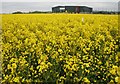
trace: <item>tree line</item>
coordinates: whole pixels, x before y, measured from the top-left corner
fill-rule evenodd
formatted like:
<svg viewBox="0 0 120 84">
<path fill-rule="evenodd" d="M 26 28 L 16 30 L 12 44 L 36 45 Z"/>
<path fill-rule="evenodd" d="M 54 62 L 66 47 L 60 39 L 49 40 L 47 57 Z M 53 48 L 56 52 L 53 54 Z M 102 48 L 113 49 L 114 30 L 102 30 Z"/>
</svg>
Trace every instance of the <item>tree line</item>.
<svg viewBox="0 0 120 84">
<path fill-rule="evenodd" d="M 27 12 L 16 11 L 16 12 L 11 13 L 14 14 L 34 14 L 47 13 L 53 13 L 50 11 L 43 12 L 45 11 L 39 11 Z M 120 14 L 120 10 L 119 12 L 115 11 L 93 11 L 92 14 Z"/>
</svg>

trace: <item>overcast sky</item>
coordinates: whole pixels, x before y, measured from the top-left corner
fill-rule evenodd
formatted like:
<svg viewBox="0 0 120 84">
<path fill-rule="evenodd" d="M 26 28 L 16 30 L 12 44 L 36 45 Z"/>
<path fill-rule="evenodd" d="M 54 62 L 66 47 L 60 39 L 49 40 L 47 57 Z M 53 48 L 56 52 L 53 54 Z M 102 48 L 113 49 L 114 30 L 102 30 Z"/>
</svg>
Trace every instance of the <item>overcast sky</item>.
<svg viewBox="0 0 120 84">
<path fill-rule="evenodd" d="M 118 2 L 120 0 L 0 0 L 3 2 L 26 2 L 24 1 L 29 2 Z"/>
<path fill-rule="evenodd" d="M 64 5 L 79 5 L 92 7 L 94 10 L 102 10 L 117 11 L 118 9 L 118 1 L 120 0 L 90 0 L 92 1 L 88 0 L 73 0 L 75 1 L 71 0 L 1 0 L 2 4 L 2 7 L 0 6 L 2 9 L 1 11 L 0 9 L 0 14 L 1 12 L 4 13 L 11 13 L 17 11 L 21 11 L 25 12 L 32 11 L 51 11 L 51 9 L 53 6 Z"/>
</svg>

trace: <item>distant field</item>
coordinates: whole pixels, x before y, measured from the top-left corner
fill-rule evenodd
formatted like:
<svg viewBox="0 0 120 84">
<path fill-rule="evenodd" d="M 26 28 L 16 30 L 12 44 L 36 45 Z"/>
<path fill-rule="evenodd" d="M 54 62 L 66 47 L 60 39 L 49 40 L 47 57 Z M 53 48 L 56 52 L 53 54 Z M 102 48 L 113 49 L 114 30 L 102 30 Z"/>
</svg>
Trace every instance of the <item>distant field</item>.
<svg viewBox="0 0 120 84">
<path fill-rule="evenodd" d="M 3 43 L 2 47 L 3 51 L 2 53 L 3 57 L 3 62 L 2 66 L 3 72 L 3 82 L 30 82 L 52 82 L 56 83 L 61 82 L 65 83 L 69 82 L 73 82 L 73 83 L 77 82 L 81 83 L 82 82 L 90 82 L 92 83 L 97 82 L 99 83 L 120 82 L 120 68 L 118 64 L 120 60 L 120 53 L 119 42 L 120 38 L 118 35 L 118 15 L 111 15 L 89 14 L 20 14 L 14 15 L 2 15 L 2 31 Z"/>
</svg>

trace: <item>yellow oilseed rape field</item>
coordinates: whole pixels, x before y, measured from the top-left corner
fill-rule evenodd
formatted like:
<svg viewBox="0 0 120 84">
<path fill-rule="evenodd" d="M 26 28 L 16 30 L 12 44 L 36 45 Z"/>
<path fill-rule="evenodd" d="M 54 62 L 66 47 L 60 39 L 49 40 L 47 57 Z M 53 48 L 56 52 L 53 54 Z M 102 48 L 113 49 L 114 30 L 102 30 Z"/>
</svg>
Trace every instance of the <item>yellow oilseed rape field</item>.
<svg viewBox="0 0 120 84">
<path fill-rule="evenodd" d="M 53 84 L 58 83 L 66 84 L 75 83 L 85 83 L 83 82 L 90 83 L 120 83 L 120 65 L 119 67 L 120 59 L 120 37 L 118 31 L 118 15 L 111 15 L 89 14 L 20 14 L 10 14 L 6 15 L 2 15 L 2 71 L 2 83 L 13 82 L 34 82 L 49 83 Z"/>
</svg>

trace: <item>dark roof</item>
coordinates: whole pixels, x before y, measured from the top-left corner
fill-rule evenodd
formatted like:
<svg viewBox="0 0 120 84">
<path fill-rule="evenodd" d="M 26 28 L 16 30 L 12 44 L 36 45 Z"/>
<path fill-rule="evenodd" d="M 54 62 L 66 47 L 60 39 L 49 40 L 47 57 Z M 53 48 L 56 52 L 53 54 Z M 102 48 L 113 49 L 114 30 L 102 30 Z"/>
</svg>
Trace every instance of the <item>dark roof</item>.
<svg viewBox="0 0 120 84">
<path fill-rule="evenodd" d="M 53 8 L 64 7 L 66 6 L 54 6 L 56 7 L 51 7 Z"/>
<path fill-rule="evenodd" d="M 84 6 L 56 6 L 51 8 L 55 8 L 64 7 L 85 7 L 90 8 L 92 7 Z"/>
</svg>

